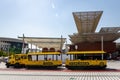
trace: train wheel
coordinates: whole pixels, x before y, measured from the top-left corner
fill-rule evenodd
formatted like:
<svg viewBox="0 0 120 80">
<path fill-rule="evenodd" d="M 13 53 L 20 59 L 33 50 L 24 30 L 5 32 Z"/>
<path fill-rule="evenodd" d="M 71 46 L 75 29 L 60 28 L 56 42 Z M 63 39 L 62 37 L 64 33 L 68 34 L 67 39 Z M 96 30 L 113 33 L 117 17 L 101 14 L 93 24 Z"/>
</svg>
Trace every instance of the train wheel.
<svg viewBox="0 0 120 80">
<path fill-rule="evenodd" d="M 6 65 L 7 68 L 11 67 L 8 65 L 10 64 Z"/>
<path fill-rule="evenodd" d="M 19 68 L 20 66 L 19 62 L 18 64 L 17 62 L 14 66 L 14 68 Z"/>
<path fill-rule="evenodd" d="M 10 67 L 9 63 L 6 63 L 6 67 L 9 68 Z"/>
</svg>

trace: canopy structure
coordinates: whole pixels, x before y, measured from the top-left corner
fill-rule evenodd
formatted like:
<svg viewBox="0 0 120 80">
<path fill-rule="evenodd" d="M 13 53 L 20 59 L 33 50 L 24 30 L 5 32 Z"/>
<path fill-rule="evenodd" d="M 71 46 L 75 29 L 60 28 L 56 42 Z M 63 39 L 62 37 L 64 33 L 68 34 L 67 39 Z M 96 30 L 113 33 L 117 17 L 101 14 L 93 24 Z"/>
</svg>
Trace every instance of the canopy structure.
<svg viewBox="0 0 120 80">
<path fill-rule="evenodd" d="M 82 34 L 77 34 L 69 35 L 70 39 L 74 44 L 82 42 L 97 42 L 101 41 L 101 40 L 103 36 L 103 40 L 106 41 L 113 41 L 117 40 L 120 36 L 120 33 L 86 33 Z"/>
<path fill-rule="evenodd" d="M 120 29 L 120 27 L 102 27 L 100 31 L 98 32 L 103 33 L 119 33 Z"/>
<path fill-rule="evenodd" d="M 120 37 L 120 32 L 119 34 L 120 28 L 120 27 L 106 27 L 100 28 L 102 29 L 98 32 L 95 32 L 96 29 L 100 19 L 103 12 L 104 11 L 89 11 L 87 12 L 73 12 L 73 14 L 76 25 L 78 32 L 79 33 L 73 33 L 73 35 L 69 35 L 70 39 L 70 41 L 74 44 L 82 42 L 94 42 L 101 41 L 101 37 L 103 37 L 104 41 L 114 41 Z"/>
<path fill-rule="evenodd" d="M 73 12 L 74 19 L 77 27 L 78 33 L 91 33 L 95 32 L 97 26 L 103 12 L 104 11 L 91 11 L 87 12 Z"/>
<path fill-rule="evenodd" d="M 60 50 L 65 42 L 66 38 L 56 38 L 42 37 L 24 37 L 24 41 L 33 45 L 35 45 L 40 48 L 49 48 L 47 49 L 51 48 L 55 48 L 56 50 Z M 23 37 L 19 37 L 17 38 L 23 39 Z"/>
</svg>

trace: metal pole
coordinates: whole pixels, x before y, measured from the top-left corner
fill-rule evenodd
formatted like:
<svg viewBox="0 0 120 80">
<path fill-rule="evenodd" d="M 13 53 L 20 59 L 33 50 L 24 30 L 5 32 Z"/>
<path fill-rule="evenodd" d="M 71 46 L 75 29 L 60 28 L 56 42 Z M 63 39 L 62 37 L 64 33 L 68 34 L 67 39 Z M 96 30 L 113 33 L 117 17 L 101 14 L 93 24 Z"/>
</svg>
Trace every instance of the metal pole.
<svg viewBox="0 0 120 80">
<path fill-rule="evenodd" d="M 24 42 L 24 33 L 23 35 L 23 42 L 22 49 L 22 53 L 26 53 L 24 51 L 24 45 L 25 47 Z"/>
<path fill-rule="evenodd" d="M 101 36 L 101 51 L 103 51 L 103 36 Z M 103 57 L 104 57 L 102 52 L 102 59 L 103 61 Z"/>
<path fill-rule="evenodd" d="M 103 51 L 103 36 L 101 36 L 101 51 Z"/>
<path fill-rule="evenodd" d="M 66 54 L 68 51 L 67 41 L 66 39 L 65 51 Z"/>
<path fill-rule="evenodd" d="M 62 42 L 63 44 L 62 38 L 62 34 L 61 36 L 61 43 L 60 47 L 61 55 L 61 61 L 62 59 Z"/>
<path fill-rule="evenodd" d="M 37 51 L 37 43 L 36 45 L 36 53 Z"/>
<path fill-rule="evenodd" d="M 32 40 L 31 42 L 31 53 L 32 51 Z"/>
</svg>

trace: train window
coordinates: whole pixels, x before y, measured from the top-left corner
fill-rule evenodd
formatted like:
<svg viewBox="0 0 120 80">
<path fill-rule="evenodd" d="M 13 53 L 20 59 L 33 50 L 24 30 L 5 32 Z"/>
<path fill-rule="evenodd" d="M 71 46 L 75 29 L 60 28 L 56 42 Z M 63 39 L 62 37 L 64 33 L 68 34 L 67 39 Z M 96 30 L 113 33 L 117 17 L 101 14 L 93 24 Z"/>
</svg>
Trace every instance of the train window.
<svg viewBox="0 0 120 80">
<path fill-rule="evenodd" d="M 25 56 L 21 56 L 21 59 L 27 59 L 27 57 Z"/>
<path fill-rule="evenodd" d="M 44 55 L 38 55 L 38 62 L 40 60 L 44 60 Z"/>
<path fill-rule="evenodd" d="M 47 58 L 47 60 L 51 60 L 52 59 L 52 55 L 48 55 Z"/>
<path fill-rule="evenodd" d="M 12 59 L 12 57 L 9 57 L 9 59 Z"/>
<path fill-rule="evenodd" d="M 32 59 L 31 55 L 28 55 L 28 60 L 31 61 Z"/>
<path fill-rule="evenodd" d="M 37 55 L 32 55 L 32 61 L 36 61 L 37 59 Z"/>
<path fill-rule="evenodd" d="M 16 55 L 15 58 L 15 60 L 20 60 L 20 57 Z"/>
</svg>

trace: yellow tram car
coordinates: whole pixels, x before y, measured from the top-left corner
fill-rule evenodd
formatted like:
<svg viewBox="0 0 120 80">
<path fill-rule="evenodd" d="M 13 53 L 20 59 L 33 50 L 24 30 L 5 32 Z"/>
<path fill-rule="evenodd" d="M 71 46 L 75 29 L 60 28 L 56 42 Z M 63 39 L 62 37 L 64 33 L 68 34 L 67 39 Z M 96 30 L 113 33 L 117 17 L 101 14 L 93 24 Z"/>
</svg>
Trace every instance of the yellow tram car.
<svg viewBox="0 0 120 80">
<path fill-rule="evenodd" d="M 104 56 L 106 52 L 102 51 L 70 51 L 72 52 L 67 52 L 67 54 L 69 57 L 68 59 L 67 57 L 65 64 L 68 69 L 72 69 L 85 68 L 92 68 L 90 67 L 94 68 L 92 67 L 97 68 L 99 67 L 100 68 L 105 68 L 107 65 L 107 60 L 105 60 Z"/>
<path fill-rule="evenodd" d="M 39 67 L 48 68 L 57 68 L 57 67 L 62 65 L 62 60 L 58 59 L 59 55 L 60 57 L 60 52 L 40 52 L 36 53 L 28 53 L 27 55 L 27 59 L 28 57 L 26 64 L 25 62 L 25 66 L 28 68 L 33 67 L 38 67 L 41 68 Z"/>
</svg>

